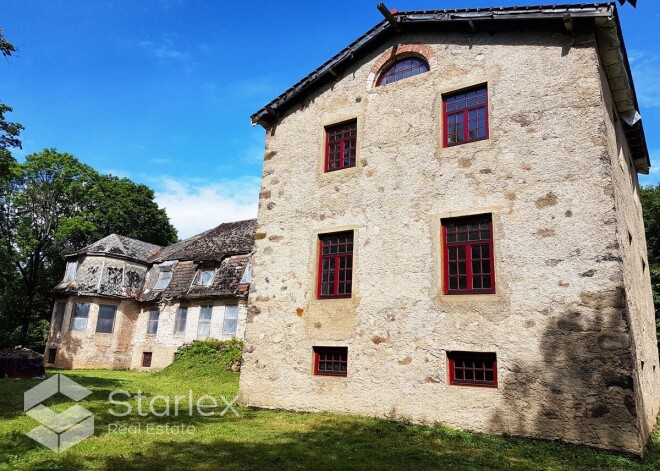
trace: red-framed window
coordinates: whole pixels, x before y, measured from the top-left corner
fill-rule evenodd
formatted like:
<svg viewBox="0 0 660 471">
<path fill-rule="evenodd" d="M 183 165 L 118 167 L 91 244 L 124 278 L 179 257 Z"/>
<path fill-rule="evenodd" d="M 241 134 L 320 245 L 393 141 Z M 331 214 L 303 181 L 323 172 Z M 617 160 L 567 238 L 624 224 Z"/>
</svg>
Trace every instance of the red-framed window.
<svg viewBox="0 0 660 471">
<path fill-rule="evenodd" d="M 348 351 L 347 347 L 313 347 L 314 357 L 314 375 L 327 376 L 334 376 L 347 377 L 347 367 Z"/>
<path fill-rule="evenodd" d="M 353 242 L 353 231 L 328 234 L 323 234 L 319 236 L 319 249 L 318 298 L 337 298 L 350 297 L 352 290 L 352 278 L 353 256 L 354 245 Z"/>
<path fill-rule="evenodd" d="M 325 171 L 329 172 L 356 166 L 356 147 L 357 125 L 357 119 L 339 124 L 326 127 L 326 148 Z"/>
<path fill-rule="evenodd" d="M 488 99 L 487 88 L 485 85 L 468 91 L 443 96 L 444 126 L 444 143 L 445 147 L 488 138 Z"/>
<path fill-rule="evenodd" d="M 377 81 L 376 86 L 381 86 L 429 71 L 429 65 L 422 59 L 415 57 L 407 57 L 396 62 L 386 69 L 380 76 Z"/>
<path fill-rule="evenodd" d="M 497 368 L 496 353 L 491 353 L 455 351 L 451 352 L 447 352 L 449 368 L 450 385 L 463 385 L 487 387 L 497 387 Z"/>
<path fill-rule="evenodd" d="M 486 294 L 495 293 L 495 277 L 493 248 L 492 219 L 491 214 L 474 216 L 442 219 L 442 235 L 444 254 L 444 294 L 475 294 L 482 293 Z"/>
<path fill-rule="evenodd" d="M 143 352 L 142 357 L 142 367 L 151 367 L 152 359 L 152 352 Z"/>
</svg>

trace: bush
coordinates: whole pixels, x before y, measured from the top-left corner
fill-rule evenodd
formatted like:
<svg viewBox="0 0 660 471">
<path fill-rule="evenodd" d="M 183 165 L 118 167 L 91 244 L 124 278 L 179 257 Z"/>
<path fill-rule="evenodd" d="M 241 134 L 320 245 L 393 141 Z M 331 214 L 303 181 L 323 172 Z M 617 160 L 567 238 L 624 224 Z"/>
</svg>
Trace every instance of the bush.
<svg viewBox="0 0 660 471">
<path fill-rule="evenodd" d="M 190 344 L 182 346 L 177 353 L 174 361 L 171 365 L 164 369 L 162 373 L 166 375 L 183 373 L 194 376 L 210 376 L 225 372 L 229 372 L 234 364 L 241 361 L 241 354 L 243 346 L 243 340 L 234 339 L 223 341 L 212 339 L 201 341 L 194 341 Z"/>
</svg>

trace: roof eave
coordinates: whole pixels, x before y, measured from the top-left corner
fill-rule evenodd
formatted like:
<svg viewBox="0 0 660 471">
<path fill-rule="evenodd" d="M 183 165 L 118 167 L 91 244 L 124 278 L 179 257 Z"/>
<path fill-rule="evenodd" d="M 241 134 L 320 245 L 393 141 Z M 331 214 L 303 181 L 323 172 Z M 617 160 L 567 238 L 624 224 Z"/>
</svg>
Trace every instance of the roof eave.
<svg viewBox="0 0 660 471">
<path fill-rule="evenodd" d="M 638 103 L 631 70 L 620 23 L 615 5 L 611 17 L 596 20 L 596 36 L 599 53 L 615 106 L 623 121 L 623 129 L 636 171 L 643 174 L 649 174 L 651 163 Z"/>
<path fill-rule="evenodd" d="M 485 8 L 399 12 L 395 16 L 397 23 L 409 30 L 409 26 L 433 23 L 444 24 L 456 24 L 463 23 L 473 31 L 479 22 L 506 21 L 527 21 L 554 20 L 563 21 L 581 18 L 593 19 L 600 37 L 599 50 L 601 57 L 608 56 L 610 61 L 615 60 L 611 71 L 606 71 L 617 109 L 624 119 L 624 130 L 637 172 L 648 174 L 651 165 L 630 68 L 615 3 L 606 3 L 552 5 L 550 6 Z M 360 51 L 386 34 L 395 35 L 394 28 L 387 20 L 383 20 L 324 64 L 295 84 L 250 117 L 252 124 L 269 128 L 298 99 L 301 94 L 325 80 L 336 78 L 337 72 Z M 619 87 L 622 77 L 624 82 L 623 91 Z"/>
<path fill-rule="evenodd" d="M 591 5 L 561 5 L 530 7 L 512 7 L 442 10 L 431 10 L 400 12 L 394 15 L 398 23 L 402 26 L 427 23 L 457 23 L 462 22 L 468 25 L 481 21 L 506 20 L 547 20 L 555 17 L 563 20 L 563 15 L 568 14 L 576 18 L 585 18 L 608 17 L 615 8 L 614 3 L 596 3 Z M 338 69 L 346 62 L 351 60 L 355 54 L 380 37 L 387 34 L 396 34 L 393 27 L 387 20 L 383 20 L 318 68 L 295 84 L 251 116 L 251 124 L 267 127 L 277 120 L 280 115 L 280 111 L 301 93 L 320 81 L 329 77 L 335 78 Z"/>
</svg>

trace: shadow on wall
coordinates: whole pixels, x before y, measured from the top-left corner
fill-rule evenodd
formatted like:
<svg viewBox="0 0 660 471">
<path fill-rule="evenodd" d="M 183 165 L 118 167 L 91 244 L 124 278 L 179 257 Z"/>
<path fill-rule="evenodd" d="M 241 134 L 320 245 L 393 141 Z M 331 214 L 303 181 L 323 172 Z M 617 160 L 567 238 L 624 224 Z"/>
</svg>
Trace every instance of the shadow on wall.
<svg viewBox="0 0 660 471">
<path fill-rule="evenodd" d="M 72 368 L 74 358 L 75 358 L 82 345 L 83 340 L 68 334 L 61 334 L 54 340 L 59 343 L 56 366 L 57 368 L 70 369 Z"/>
<path fill-rule="evenodd" d="M 542 363 L 520 362 L 512 366 L 506 379 L 500 386 L 505 397 L 504 406 L 500 407 L 491 419 L 492 429 L 510 435 L 539 437 L 586 444 L 597 447 L 632 452 L 640 452 L 642 445 L 637 435 L 637 411 L 634 391 L 632 346 L 626 319 L 626 301 L 624 289 L 611 291 L 583 292 L 580 301 L 560 308 L 547 307 L 544 313 L 548 319 L 541 343 Z"/>
</svg>

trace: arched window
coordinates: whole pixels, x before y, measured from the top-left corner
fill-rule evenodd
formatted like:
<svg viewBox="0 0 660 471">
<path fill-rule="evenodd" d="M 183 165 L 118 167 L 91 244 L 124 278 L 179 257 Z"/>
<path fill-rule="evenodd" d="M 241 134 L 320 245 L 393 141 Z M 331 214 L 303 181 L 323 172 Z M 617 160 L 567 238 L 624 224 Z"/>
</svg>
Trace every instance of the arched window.
<svg viewBox="0 0 660 471">
<path fill-rule="evenodd" d="M 409 77 L 429 71 L 429 65 L 423 60 L 416 57 L 408 57 L 398 61 L 393 64 L 382 73 L 377 81 L 376 86 L 385 85 Z"/>
</svg>

